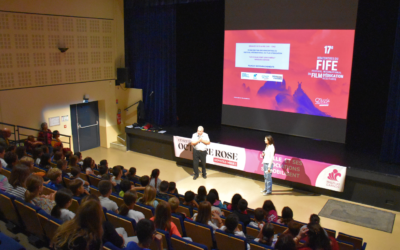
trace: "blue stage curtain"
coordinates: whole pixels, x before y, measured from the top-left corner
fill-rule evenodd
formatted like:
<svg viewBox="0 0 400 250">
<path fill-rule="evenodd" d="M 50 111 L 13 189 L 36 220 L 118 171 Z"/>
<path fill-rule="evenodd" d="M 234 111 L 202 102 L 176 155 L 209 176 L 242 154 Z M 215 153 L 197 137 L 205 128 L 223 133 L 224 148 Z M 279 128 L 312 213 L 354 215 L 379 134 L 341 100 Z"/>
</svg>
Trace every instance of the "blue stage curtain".
<svg viewBox="0 0 400 250">
<path fill-rule="evenodd" d="M 149 122 L 161 126 L 167 126 L 176 124 L 176 16 L 176 9 L 174 5 L 152 6 L 136 5 L 132 5 L 125 9 L 125 35 L 126 57 L 126 65 L 129 69 L 134 88 L 139 88 L 143 90 L 143 100 L 145 107 L 145 119 Z"/>
<path fill-rule="evenodd" d="M 386 116 L 385 126 L 381 151 L 381 160 L 389 162 L 394 163 L 400 164 L 400 9 L 399 13 L 396 31 L 396 36 L 394 50 L 394 55 L 393 59 L 389 92 Z M 373 101 L 381 101 L 378 99 L 376 100 L 370 100 Z"/>
</svg>

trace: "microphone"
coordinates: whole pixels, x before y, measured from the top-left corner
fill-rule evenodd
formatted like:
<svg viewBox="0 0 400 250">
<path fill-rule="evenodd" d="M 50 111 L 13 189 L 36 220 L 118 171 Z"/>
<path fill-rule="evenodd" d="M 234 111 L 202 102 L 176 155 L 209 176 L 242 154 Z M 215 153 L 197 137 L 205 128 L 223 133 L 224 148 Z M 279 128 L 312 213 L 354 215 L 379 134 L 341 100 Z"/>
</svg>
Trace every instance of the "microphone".
<svg viewBox="0 0 400 250">
<path fill-rule="evenodd" d="M 153 90 L 149 96 L 150 98 L 154 92 Z"/>
</svg>

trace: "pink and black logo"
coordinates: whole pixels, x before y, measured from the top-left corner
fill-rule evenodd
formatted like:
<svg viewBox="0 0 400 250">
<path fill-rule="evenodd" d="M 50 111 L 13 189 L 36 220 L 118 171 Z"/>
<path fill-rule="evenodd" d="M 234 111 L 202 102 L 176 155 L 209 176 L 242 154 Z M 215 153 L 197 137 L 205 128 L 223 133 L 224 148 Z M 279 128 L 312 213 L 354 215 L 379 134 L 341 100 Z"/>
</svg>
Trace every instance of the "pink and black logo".
<svg viewBox="0 0 400 250">
<path fill-rule="evenodd" d="M 337 178 L 342 176 L 341 175 L 335 168 L 332 173 L 329 174 L 328 179 L 334 181 L 338 181 Z"/>
</svg>

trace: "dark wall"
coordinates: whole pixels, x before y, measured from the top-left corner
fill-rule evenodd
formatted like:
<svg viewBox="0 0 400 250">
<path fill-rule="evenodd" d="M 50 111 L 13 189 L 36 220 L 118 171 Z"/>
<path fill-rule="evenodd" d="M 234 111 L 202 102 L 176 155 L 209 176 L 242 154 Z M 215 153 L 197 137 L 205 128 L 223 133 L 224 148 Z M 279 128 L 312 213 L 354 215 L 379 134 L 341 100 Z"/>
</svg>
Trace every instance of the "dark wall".
<svg viewBox="0 0 400 250">
<path fill-rule="evenodd" d="M 177 28 L 177 98 L 177 113 L 179 120 L 179 125 L 219 125 L 221 121 L 222 97 L 223 57 L 224 33 L 224 1 L 215 1 L 202 3 L 180 4 L 177 7 L 177 18 L 176 22 Z"/>
</svg>

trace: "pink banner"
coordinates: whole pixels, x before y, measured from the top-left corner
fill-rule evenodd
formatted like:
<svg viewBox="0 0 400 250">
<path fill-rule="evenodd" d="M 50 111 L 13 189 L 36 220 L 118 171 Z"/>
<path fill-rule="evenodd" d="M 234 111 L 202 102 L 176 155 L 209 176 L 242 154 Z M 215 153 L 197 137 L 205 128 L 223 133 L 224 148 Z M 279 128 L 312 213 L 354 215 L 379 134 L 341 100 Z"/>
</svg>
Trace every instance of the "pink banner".
<svg viewBox="0 0 400 250">
<path fill-rule="evenodd" d="M 293 157 L 279 154 L 275 154 L 274 164 L 272 177 L 279 179 L 305 184 L 335 191 L 343 192 L 347 168 L 345 167 L 332 164 Z M 207 156 L 206 163 L 226 167 L 251 173 L 254 173 L 263 175 L 262 164 L 261 151 L 248 149 L 215 143 L 211 143 L 208 147 L 207 152 Z M 182 137 L 174 136 L 174 142 L 175 156 L 187 159 L 193 159 L 192 151 L 193 147 L 190 145 L 191 139 Z"/>
</svg>

